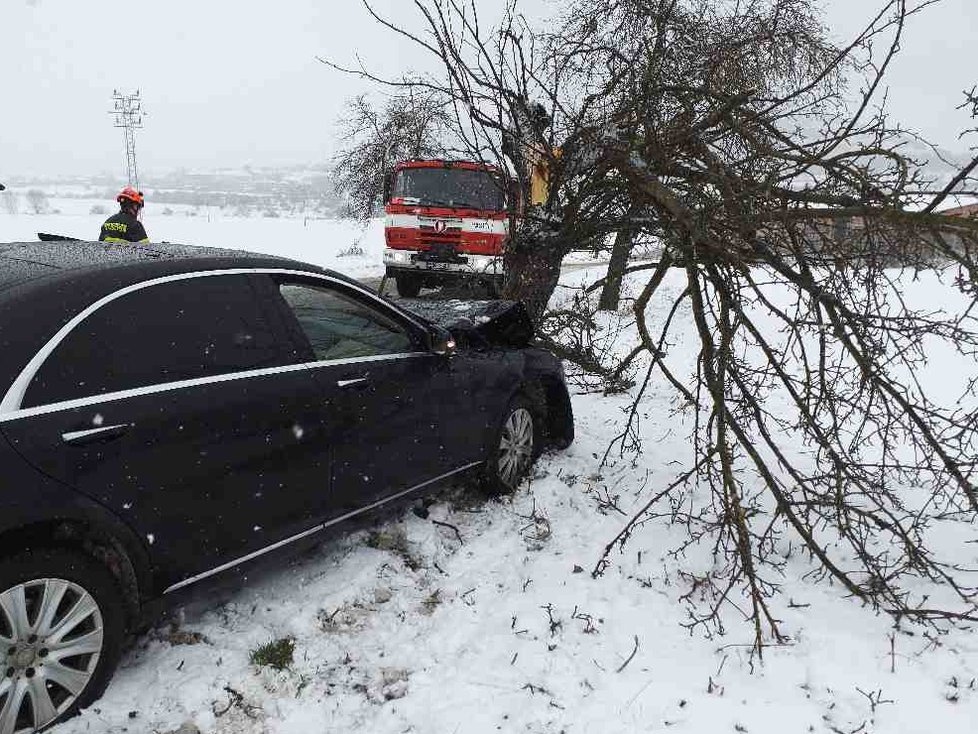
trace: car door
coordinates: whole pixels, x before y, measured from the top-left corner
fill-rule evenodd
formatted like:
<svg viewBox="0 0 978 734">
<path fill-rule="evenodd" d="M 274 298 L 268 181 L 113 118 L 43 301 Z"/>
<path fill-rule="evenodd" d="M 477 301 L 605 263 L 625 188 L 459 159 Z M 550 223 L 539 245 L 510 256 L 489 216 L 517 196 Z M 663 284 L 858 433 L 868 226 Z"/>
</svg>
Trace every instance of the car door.
<svg viewBox="0 0 978 734">
<path fill-rule="evenodd" d="M 145 538 L 160 572 L 173 583 L 245 556 L 314 526 L 330 482 L 329 447 L 332 435 L 332 413 L 318 381 L 301 364 L 288 337 L 276 330 L 276 317 L 263 306 L 247 274 L 179 278 L 137 289 L 105 304 L 82 320 L 60 343 L 39 368 L 23 395 L 24 417 L 3 424 L 2 429 L 12 444 L 41 470 L 104 504 L 125 519 Z"/>
<path fill-rule="evenodd" d="M 281 275 L 272 278 L 275 294 L 297 340 L 312 352 L 317 365 L 315 373 L 328 394 L 337 432 L 331 445 L 333 494 L 328 512 L 334 516 L 354 511 L 472 465 L 472 448 L 461 435 L 447 430 L 470 410 L 470 396 L 458 387 L 451 358 L 432 352 L 424 325 L 341 281 Z"/>
</svg>

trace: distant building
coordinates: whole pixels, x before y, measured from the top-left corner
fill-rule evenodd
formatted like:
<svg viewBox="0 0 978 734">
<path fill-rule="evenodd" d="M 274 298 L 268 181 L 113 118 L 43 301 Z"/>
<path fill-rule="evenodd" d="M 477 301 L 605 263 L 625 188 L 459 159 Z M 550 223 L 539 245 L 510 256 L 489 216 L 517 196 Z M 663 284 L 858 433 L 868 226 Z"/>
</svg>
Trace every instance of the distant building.
<svg viewBox="0 0 978 734">
<path fill-rule="evenodd" d="M 925 227 L 902 226 L 883 217 L 877 218 L 854 215 L 836 215 L 828 212 L 823 216 L 817 217 L 801 224 L 796 231 L 797 242 L 806 248 L 809 261 L 816 264 L 838 264 L 846 262 L 870 264 L 886 267 L 897 267 L 905 265 L 933 265 L 946 262 L 948 250 L 960 252 L 968 248 L 960 233 L 950 230 L 938 236 Z M 978 203 L 938 212 L 949 217 L 978 218 Z"/>
<path fill-rule="evenodd" d="M 939 214 L 950 216 L 965 217 L 969 218 L 974 217 L 978 217 L 978 203 L 974 203 L 962 206 L 940 211 Z"/>
</svg>

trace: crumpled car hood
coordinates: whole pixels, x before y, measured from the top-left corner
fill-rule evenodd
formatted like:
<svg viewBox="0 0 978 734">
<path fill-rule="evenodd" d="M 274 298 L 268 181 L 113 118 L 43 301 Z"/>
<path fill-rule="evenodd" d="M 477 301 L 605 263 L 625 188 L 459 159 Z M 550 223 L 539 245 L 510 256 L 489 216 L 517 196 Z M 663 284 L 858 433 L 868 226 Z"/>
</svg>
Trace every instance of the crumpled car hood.
<svg viewBox="0 0 978 734">
<path fill-rule="evenodd" d="M 523 304 L 515 301 L 495 300 L 488 301 L 400 299 L 397 304 L 430 322 L 449 330 L 460 347 L 495 347 L 522 348 L 530 345 L 534 335 L 533 324 Z"/>
</svg>

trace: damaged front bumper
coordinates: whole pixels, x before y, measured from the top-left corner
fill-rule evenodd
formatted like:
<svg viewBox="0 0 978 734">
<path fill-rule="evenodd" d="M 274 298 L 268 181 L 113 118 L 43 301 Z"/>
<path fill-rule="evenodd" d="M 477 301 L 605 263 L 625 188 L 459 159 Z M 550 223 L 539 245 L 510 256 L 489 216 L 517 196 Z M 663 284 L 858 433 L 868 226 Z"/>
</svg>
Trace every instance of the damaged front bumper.
<svg viewBox="0 0 978 734">
<path fill-rule="evenodd" d="M 534 335 L 534 327 L 525 306 L 519 302 L 500 300 L 441 300 L 399 299 L 398 305 L 441 327 L 449 330 L 460 346 L 492 346 L 512 348 L 520 348 L 531 346 Z"/>
</svg>

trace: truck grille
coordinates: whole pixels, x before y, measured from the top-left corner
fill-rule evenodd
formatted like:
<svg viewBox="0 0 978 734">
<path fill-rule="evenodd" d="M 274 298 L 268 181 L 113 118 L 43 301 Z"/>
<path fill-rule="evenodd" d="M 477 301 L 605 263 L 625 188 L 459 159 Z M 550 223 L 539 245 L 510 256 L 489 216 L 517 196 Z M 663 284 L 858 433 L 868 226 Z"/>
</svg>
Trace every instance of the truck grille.
<svg viewBox="0 0 978 734">
<path fill-rule="evenodd" d="M 462 220 L 457 218 L 439 218 L 419 217 L 419 225 L 421 244 L 452 244 L 460 244 L 462 239 Z"/>
</svg>

